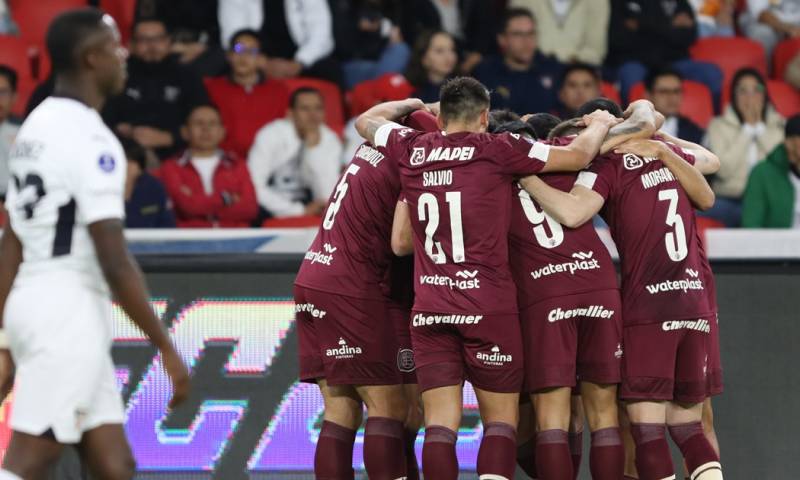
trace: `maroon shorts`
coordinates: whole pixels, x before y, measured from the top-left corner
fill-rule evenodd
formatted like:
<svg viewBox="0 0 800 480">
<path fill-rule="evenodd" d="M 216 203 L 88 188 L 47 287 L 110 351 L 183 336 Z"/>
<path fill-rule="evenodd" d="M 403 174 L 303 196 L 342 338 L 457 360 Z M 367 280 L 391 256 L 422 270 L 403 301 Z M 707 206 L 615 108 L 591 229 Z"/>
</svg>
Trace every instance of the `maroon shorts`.
<svg viewBox="0 0 800 480">
<path fill-rule="evenodd" d="M 515 393 L 521 390 L 523 374 L 522 348 L 518 314 L 491 315 L 436 313 L 412 311 L 411 334 L 417 370 L 417 376 L 421 391 L 439 387 L 461 384 L 466 379 L 479 389 L 501 393 Z"/>
<path fill-rule="evenodd" d="M 657 401 L 672 400 L 684 403 L 699 403 L 709 396 L 722 392 L 721 364 L 719 358 L 717 315 L 708 317 L 692 320 L 663 321 L 655 323 L 628 326 L 623 329 L 625 352 L 623 363 L 623 379 L 620 397 L 626 400 L 650 400 Z"/>
<path fill-rule="evenodd" d="M 403 384 L 416 384 L 417 380 L 415 370 L 415 361 L 411 341 L 410 327 L 411 313 L 407 308 L 390 303 L 388 309 L 391 320 L 393 325 L 397 343 L 397 368 L 401 375 Z"/>
<path fill-rule="evenodd" d="M 578 381 L 587 381 L 600 384 L 618 384 L 621 378 L 622 336 L 621 302 L 618 289 L 611 289 L 547 299 L 530 306 L 521 312 L 521 325 L 523 337 L 525 375 L 524 390 L 530 392 L 555 387 L 574 387 Z"/>
<path fill-rule="evenodd" d="M 324 377 L 330 385 L 394 385 L 403 383 L 397 364 L 398 344 L 386 301 L 353 298 L 319 291 L 295 285 L 294 293 L 296 318 L 299 340 L 300 380 L 308 383 Z"/>
</svg>

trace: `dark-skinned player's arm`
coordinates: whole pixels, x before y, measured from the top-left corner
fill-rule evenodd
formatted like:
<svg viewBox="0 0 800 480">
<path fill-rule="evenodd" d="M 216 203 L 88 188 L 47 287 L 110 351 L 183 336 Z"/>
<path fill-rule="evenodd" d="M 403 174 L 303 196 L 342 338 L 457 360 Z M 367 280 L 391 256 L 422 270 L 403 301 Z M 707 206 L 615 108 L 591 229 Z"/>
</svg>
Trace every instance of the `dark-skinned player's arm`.
<svg viewBox="0 0 800 480">
<path fill-rule="evenodd" d="M 704 175 L 712 175 L 718 172 L 721 165 L 719 157 L 715 154 L 701 145 L 675 137 L 660 130 L 657 134 L 667 141 L 674 144 L 693 155 L 695 159 L 694 167 Z"/>
<path fill-rule="evenodd" d="M 643 157 L 658 158 L 672 173 L 686 192 L 695 207 L 704 211 L 713 207 L 715 200 L 715 195 L 702 173 L 674 151 L 663 142 L 655 140 L 641 139 L 627 142 L 616 148 L 614 152 L 622 154 L 628 153 Z"/>
<path fill-rule="evenodd" d="M 600 154 L 606 153 L 612 150 L 617 146 L 631 139 L 649 138 L 663 125 L 664 119 L 663 115 L 656 111 L 652 103 L 647 100 L 637 100 L 630 104 L 628 108 L 624 113 L 625 121 L 610 128 L 608 133 L 600 149 Z"/>
<path fill-rule="evenodd" d="M 391 237 L 391 246 L 393 253 L 397 256 L 406 256 L 413 253 L 413 234 L 410 217 L 410 207 L 405 201 L 398 201 L 395 209 Z"/>
<path fill-rule="evenodd" d="M 551 187 L 534 175 L 520 179 L 519 183 L 541 206 L 550 216 L 564 226 L 571 228 L 576 228 L 587 222 L 602 209 L 605 201 L 601 195 L 591 189 L 578 185 L 574 186 L 570 192 L 564 192 Z"/>
<path fill-rule="evenodd" d="M 586 167 L 596 156 L 610 128 L 622 121 L 605 111 L 598 110 L 583 117 L 580 122 L 587 127 L 567 146 L 549 146 L 545 164 L 540 173 L 579 171 Z M 535 148 L 541 144 L 535 144 Z"/>
<path fill-rule="evenodd" d="M 88 227 L 102 271 L 115 299 L 126 313 L 158 349 L 161 353 L 162 363 L 173 385 L 173 394 L 169 404 L 170 409 L 176 406 L 188 397 L 190 385 L 189 372 L 172 343 L 164 326 L 155 314 L 148 300 L 149 294 L 146 288 L 142 273 L 129 251 L 123 233 L 123 225 L 119 219 L 107 219 L 91 223 Z"/>
<path fill-rule="evenodd" d="M 2 402 L 12 389 L 14 381 L 14 363 L 9 350 L 8 340 L 3 329 L 4 322 L 3 315 L 7 299 L 13 285 L 19 266 L 22 262 L 22 245 L 12 228 L 9 220 L 5 227 L 0 242 L 0 345 L 0 402 Z"/>
<path fill-rule="evenodd" d="M 426 105 L 419 99 L 412 98 L 407 100 L 387 102 L 376 105 L 360 115 L 357 119 L 355 125 L 356 129 L 361 136 L 375 146 L 375 134 L 381 126 L 398 121 L 407 115 L 417 110 L 426 109 Z"/>
</svg>

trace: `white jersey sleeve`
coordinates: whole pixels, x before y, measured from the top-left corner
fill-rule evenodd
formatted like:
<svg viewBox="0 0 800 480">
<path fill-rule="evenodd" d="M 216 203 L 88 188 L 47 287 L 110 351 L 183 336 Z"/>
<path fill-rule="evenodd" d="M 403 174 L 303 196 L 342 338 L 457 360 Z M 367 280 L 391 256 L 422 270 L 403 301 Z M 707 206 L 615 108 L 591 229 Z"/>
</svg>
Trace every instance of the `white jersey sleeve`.
<svg viewBox="0 0 800 480">
<path fill-rule="evenodd" d="M 126 170 L 126 159 L 118 140 L 109 134 L 95 133 L 87 142 L 76 146 L 75 160 L 69 172 L 71 193 L 77 204 L 77 222 L 86 225 L 102 220 L 111 219 L 123 219 L 125 214 L 124 199 L 124 189 Z"/>
</svg>

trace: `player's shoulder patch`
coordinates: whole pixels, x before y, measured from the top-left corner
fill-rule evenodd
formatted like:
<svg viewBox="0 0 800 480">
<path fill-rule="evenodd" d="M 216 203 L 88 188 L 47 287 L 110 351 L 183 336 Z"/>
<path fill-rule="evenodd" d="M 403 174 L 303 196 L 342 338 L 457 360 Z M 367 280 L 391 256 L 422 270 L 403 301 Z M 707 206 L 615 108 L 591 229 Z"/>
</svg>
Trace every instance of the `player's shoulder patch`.
<svg viewBox="0 0 800 480">
<path fill-rule="evenodd" d="M 109 153 L 102 153 L 98 160 L 98 166 L 102 171 L 107 173 L 111 173 L 115 170 L 116 166 L 116 161 L 113 155 Z"/>
</svg>

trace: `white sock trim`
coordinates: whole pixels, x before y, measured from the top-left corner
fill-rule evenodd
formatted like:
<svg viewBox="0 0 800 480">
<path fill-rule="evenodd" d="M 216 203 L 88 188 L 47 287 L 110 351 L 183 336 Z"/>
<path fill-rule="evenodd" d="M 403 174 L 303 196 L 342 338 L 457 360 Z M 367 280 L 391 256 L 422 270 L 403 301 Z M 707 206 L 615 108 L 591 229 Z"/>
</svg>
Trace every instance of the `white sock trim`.
<svg viewBox="0 0 800 480">
<path fill-rule="evenodd" d="M 479 480 L 509 480 L 509 479 L 503 476 L 494 474 L 484 474 L 479 476 Z"/>
<path fill-rule="evenodd" d="M 676 480 L 676 476 L 674 475 L 672 475 L 668 477 L 664 477 L 663 479 L 660 480 Z"/>
<path fill-rule="evenodd" d="M 712 480 L 722 479 L 721 468 L 720 462 L 715 461 L 709 462 L 698 467 L 694 471 L 690 476 L 691 480 L 701 480 L 705 479 Z"/>
<path fill-rule="evenodd" d="M 22 478 L 11 472 L 3 469 L 4 470 L 0 470 L 0 480 L 23 480 Z"/>
</svg>

